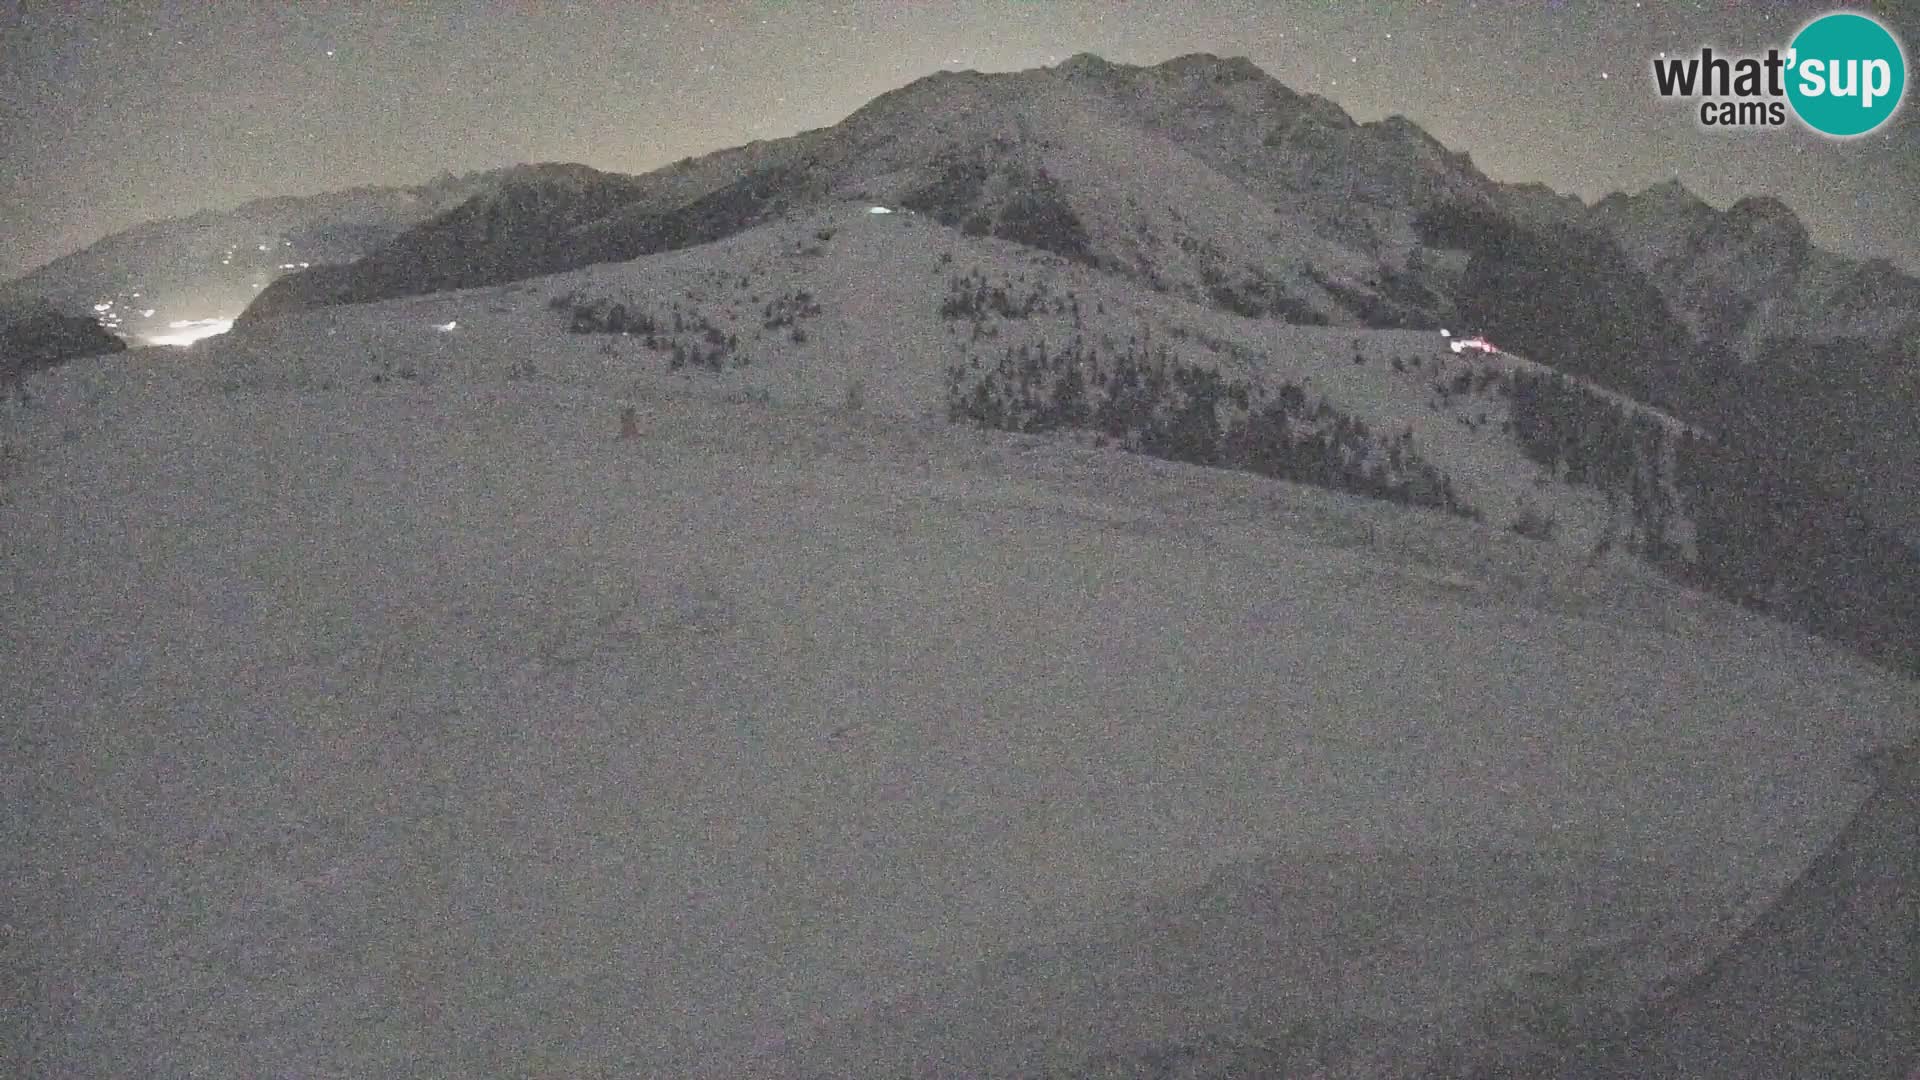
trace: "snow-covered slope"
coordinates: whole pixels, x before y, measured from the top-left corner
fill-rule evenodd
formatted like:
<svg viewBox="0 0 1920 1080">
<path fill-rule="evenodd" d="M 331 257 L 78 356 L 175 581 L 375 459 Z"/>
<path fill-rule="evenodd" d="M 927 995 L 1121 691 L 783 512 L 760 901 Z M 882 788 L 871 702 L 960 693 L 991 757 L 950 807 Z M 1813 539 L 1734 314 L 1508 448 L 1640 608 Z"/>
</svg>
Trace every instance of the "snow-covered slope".
<svg viewBox="0 0 1920 1080">
<path fill-rule="evenodd" d="M 1807 433 L 1804 461 L 1882 524 L 1911 533 L 1920 511 L 1908 491 L 1898 434 L 1920 422 L 1912 408 L 1894 408 L 1886 424 L 1855 414 L 1852 387 L 1882 385 L 1897 403 L 1920 344 L 1920 284 L 1881 265 L 1852 263 L 1813 248 L 1796 218 L 1774 199 L 1750 198 L 1721 213 L 1672 183 L 1586 206 L 1537 186 L 1498 185 L 1401 117 L 1360 125 L 1331 101 L 1294 92 L 1244 60 L 1197 54 L 1150 66 L 1120 65 L 1082 54 L 1051 68 L 1001 74 L 939 73 L 882 95 L 835 126 L 703 157 L 640 177 L 532 174 L 419 227 L 352 265 L 307 268 L 269 286 L 245 316 L 253 321 L 307 308 L 487 284 L 702 245 L 858 198 L 909 208 L 963 231 L 1045 249 L 1114 277 L 1217 309 L 1297 325 L 1436 329 L 1471 319 L 1509 345 L 1726 432 L 1746 417 L 1773 417 L 1760 430 Z M 1435 207 L 1470 208 L 1531 227 L 1524 269 L 1504 262 L 1497 251 L 1434 247 L 1418 223 Z M 1617 530 L 1592 506 L 1541 510 L 1587 541 Z M 1777 370 L 1795 363 L 1811 342 L 1837 367 L 1809 380 Z M 1513 515 L 1536 497 L 1505 488 L 1475 505 Z M 1328 359 L 1339 334 L 1306 334 L 1306 349 Z M 1757 378 L 1736 368 L 1737 360 L 1762 360 L 1776 370 Z M 1807 381 L 1836 389 L 1808 396 L 1789 387 Z"/>
<path fill-rule="evenodd" d="M 31 992 L 10 1004 L 7 1072 L 17 1075 L 895 1075 L 941 1063 L 950 1075 L 998 1075 L 1196 1039 L 1330 1075 L 1409 1075 L 1437 1056 L 1482 1053 L 1516 1008 L 1607 1010 L 1695 969 L 1831 839 L 1866 793 L 1857 755 L 1912 735 L 1920 691 L 1778 625 L 1500 526 L 1498 503 L 1531 475 L 1496 436 L 1494 399 L 1439 402 L 1432 384 L 1466 363 L 1434 334 L 1280 327 L 1149 292 L 1032 249 L 846 204 L 706 246 L 515 285 L 293 314 L 178 350 L 147 349 L 34 374 L 0 412 L 7 790 L 5 964 Z M 1251 380 L 1296 382 L 1385 430 L 1402 423 L 1489 513 L 1485 523 L 1054 439 L 979 433 L 939 416 L 949 363 L 1075 333 L 1122 348 L 1135 335 Z M 993 282 L 1023 314 L 941 317 L 957 279 Z M 567 333 L 620 305 L 637 334 Z"/>
<path fill-rule="evenodd" d="M 1584 555 L 1604 536 L 1626 537 L 1618 509 L 1594 489 L 1547 482 L 1515 445 L 1499 377 L 1514 369 L 1545 370 L 1505 353 L 1455 352 L 1441 333 L 1302 326 L 1237 316 L 1173 295 L 1161 295 L 1058 256 L 989 237 L 968 237 L 914 213 L 872 214 L 867 203 L 839 203 L 711 244 L 503 287 L 374 305 L 375 318 L 330 308 L 244 327 L 225 352 L 249 365 L 247 378 L 326 385 L 357 381 L 407 355 L 420 376 L 501 378 L 523 362 L 538 368 L 576 306 L 604 315 L 616 303 L 630 325 L 650 319 L 652 332 L 579 336 L 570 346 L 593 355 L 596 378 L 618 371 L 653 379 L 680 354 L 691 371 L 712 360 L 721 370 L 688 376 L 724 394 L 764 393 L 779 401 L 837 407 L 855 382 L 876 409 L 909 416 L 943 416 L 947 366 L 981 360 L 985 366 L 1025 348 L 1085 347 L 1107 355 L 1161 350 L 1272 393 L 1289 382 L 1387 437 L 1410 432 L 1412 450 L 1451 477 L 1466 503 L 1500 526 L 1526 513 L 1555 519 L 1561 540 Z M 997 289 L 1020 311 L 958 315 L 942 309 L 953 296 Z M 1613 393 L 1595 391 L 1679 433 L 1684 425 Z"/>
</svg>

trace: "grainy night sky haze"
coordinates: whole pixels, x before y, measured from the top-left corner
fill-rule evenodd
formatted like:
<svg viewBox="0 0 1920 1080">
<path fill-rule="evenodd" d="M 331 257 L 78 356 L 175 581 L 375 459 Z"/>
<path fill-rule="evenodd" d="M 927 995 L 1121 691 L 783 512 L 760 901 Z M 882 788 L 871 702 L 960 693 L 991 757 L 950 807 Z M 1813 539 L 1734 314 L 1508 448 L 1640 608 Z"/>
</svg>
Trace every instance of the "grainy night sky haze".
<svg viewBox="0 0 1920 1080">
<path fill-rule="evenodd" d="M 1451 0 L 1392 4 L 1194 0 L 1176 3 L 862 0 L 842 3 L 258 3 L 65 0 L 0 6 L 0 278 L 9 278 L 122 227 L 271 195 L 308 194 L 362 184 L 397 184 L 526 161 L 570 161 L 635 173 L 707 151 L 832 124 L 881 93 L 941 69 L 1014 70 L 1052 64 L 1083 51 L 1142 65 L 1197 51 L 1246 56 L 1290 87 L 1327 96 L 1363 121 L 1401 112 L 1500 181 L 1538 180 L 1589 199 L 1675 177 L 1719 207 L 1745 194 L 1776 194 L 1801 214 L 1819 244 L 1853 255 L 1880 255 L 1920 273 L 1920 111 L 1906 106 L 1886 129 L 1855 141 L 1830 142 L 1798 126 L 1736 134 L 1699 128 L 1687 103 L 1657 98 L 1649 65 L 1659 51 L 1696 53 L 1703 44 L 1742 53 L 1785 45 L 1802 23 L 1839 6 L 1785 1 Z M 1856 4 L 1894 28 L 1912 56 L 1920 51 L 1920 4 Z"/>
</svg>

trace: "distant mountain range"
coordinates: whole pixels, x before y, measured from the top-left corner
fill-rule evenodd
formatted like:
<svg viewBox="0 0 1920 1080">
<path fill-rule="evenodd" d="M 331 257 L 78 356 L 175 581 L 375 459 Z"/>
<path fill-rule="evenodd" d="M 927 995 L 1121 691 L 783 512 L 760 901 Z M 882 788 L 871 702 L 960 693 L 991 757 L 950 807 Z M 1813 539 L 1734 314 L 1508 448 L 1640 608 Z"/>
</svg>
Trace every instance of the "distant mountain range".
<svg viewBox="0 0 1920 1080">
<path fill-rule="evenodd" d="M 1055 67 L 1004 74 L 939 73 L 883 95 L 835 126 L 728 150 L 634 177 L 560 164 L 526 166 L 423 186 L 281 200 L 127 231 L 33 273 L 0 293 L 43 297 L 72 312 L 84 304 L 213 306 L 246 304 L 245 321 L 306 309 L 495 284 L 706 243 L 804 209 L 855 197 L 915 211 L 966 232 L 1023 242 L 1155 289 L 1249 316 L 1332 326 L 1465 329 L 1713 428 L 1782 432 L 1826 482 L 1855 490 L 1879 518 L 1920 539 L 1920 494 L 1913 487 L 1920 405 L 1920 281 L 1882 261 L 1855 261 L 1813 247 L 1801 222 L 1778 200 L 1754 196 L 1720 212 L 1674 182 L 1588 204 L 1540 186 L 1496 183 L 1401 116 L 1359 124 L 1331 100 L 1291 90 L 1244 59 L 1191 54 L 1153 66 L 1127 66 L 1082 53 Z"/>
<path fill-rule="evenodd" d="M 50 307 L 69 315 L 95 317 L 109 330 L 136 341 L 164 333 L 172 322 L 236 317 L 269 284 L 292 271 L 352 262 L 489 189 L 540 170 L 538 166 L 518 166 L 455 177 L 449 174 L 427 184 L 397 187 L 364 187 L 307 197 L 277 197 L 253 201 L 237 208 L 148 223 L 115 234 L 0 286 L 0 308 Z"/>
</svg>

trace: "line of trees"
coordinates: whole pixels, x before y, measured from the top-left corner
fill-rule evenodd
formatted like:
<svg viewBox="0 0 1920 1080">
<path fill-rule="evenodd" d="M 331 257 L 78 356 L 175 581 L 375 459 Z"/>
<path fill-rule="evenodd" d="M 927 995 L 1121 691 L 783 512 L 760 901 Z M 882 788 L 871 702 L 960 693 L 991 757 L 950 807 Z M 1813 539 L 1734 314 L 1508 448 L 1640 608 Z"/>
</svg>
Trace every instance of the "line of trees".
<svg viewBox="0 0 1920 1080">
<path fill-rule="evenodd" d="M 1506 376 L 1511 432 L 1521 452 L 1558 480 L 1592 486 L 1628 507 L 1631 533 L 1627 540 L 1636 551 L 1659 563 L 1678 558 L 1674 480 L 1666 466 L 1671 435 L 1662 421 L 1554 372 L 1519 369 Z"/>
<path fill-rule="evenodd" d="M 1183 361 L 1166 348 L 1130 342 L 1126 350 L 1104 357 L 1078 338 L 1051 353 L 1045 344 L 1010 347 L 989 367 L 977 355 L 948 367 L 947 404 L 949 419 L 990 429 L 1032 433 L 1072 430 L 1092 431 L 1131 451 L 1169 460 L 1235 469 L 1478 518 L 1458 496 L 1446 474 L 1421 458 L 1413 446 L 1411 431 L 1385 438 L 1323 400 L 1311 401 L 1302 387 L 1288 382 L 1272 393 L 1259 392 L 1212 369 Z"/>
<path fill-rule="evenodd" d="M 1715 437 L 1677 431 L 1561 374 L 1517 371 L 1511 375 L 1510 402 L 1514 438 L 1522 452 L 1565 482 L 1594 486 L 1629 508 L 1635 546 L 1655 567 L 1715 595 L 1763 611 L 1892 666 L 1920 675 L 1920 551 L 1870 521 L 1842 494 L 1825 487 L 1798 454 L 1790 429 L 1765 434 L 1751 430 Z M 1693 557 L 1689 560 L 1675 533 L 1683 515 L 1693 526 Z"/>
<path fill-rule="evenodd" d="M 1843 497 L 1821 486 L 1795 456 L 1790 442 L 1733 444 L 1689 436 L 1680 446 L 1678 480 L 1696 524 L 1699 561 L 1687 570 L 1712 591 L 1769 612 L 1869 656 L 1920 676 L 1920 554 L 1898 537 L 1870 522 Z"/>
<path fill-rule="evenodd" d="M 1880 661 L 1920 675 L 1920 552 L 1868 521 L 1843 496 L 1822 487 L 1793 455 L 1791 432 L 1779 432 L 1772 443 L 1707 437 L 1681 430 L 1560 373 L 1521 369 L 1503 379 L 1516 446 L 1558 481 L 1594 487 L 1626 510 L 1632 527 L 1625 541 L 1654 566 L 1695 587 L 1773 615 Z M 989 366 L 977 355 L 948 367 L 947 404 L 950 419 L 992 429 L 1032 433 L 1072 430 L 1096 432 L 1131 451 L 1174 461 L 1229 468 L 1475 517 L 1480 514 L 1460 500 L 1445 473 L 1419 458 L 1410 431 L 1384 437 L 1290 382 L 1268 393 L 1137 340 L 1104 356 L 1077 337 L 1054 351 L 1044 343 L 1009 347 Z M 1691 553 L 1680 534 L 1683 520 L 1692 525 Z"/>
</svg>

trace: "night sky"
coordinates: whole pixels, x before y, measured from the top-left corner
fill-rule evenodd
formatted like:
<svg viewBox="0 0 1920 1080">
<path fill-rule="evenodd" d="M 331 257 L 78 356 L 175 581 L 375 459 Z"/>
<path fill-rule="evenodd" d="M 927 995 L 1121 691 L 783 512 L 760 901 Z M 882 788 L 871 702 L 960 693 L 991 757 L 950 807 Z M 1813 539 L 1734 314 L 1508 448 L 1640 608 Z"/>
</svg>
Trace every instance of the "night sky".
<svg viewBox="0 0 1920 1080">
<path fill-rule="evenodd" d="M 1835 6 L 1815 3 L 1526 0 L 1379 5 L 1351 2 L 1014 3 L 574 3 L 258 4 L 205 0 L 161 5 L 105 0 L 0 3 L 0 278 L 10 277 L 124 226 L 271 195 L 312 193 L 366 183 L 405 183 L 524 161 L 571 161 L 632 173 L 719 148 L 834 123 L 882 92 L 943 68 L 1004 71 L 1052 64 L 1084 50 L 1124 63 L 1153 63 L 1193 51 L 1246 56 L 1287 85 L 1331 97 L 1362 121 L 1401 112 L 1500 180 L 1539 180 L 1590 199 L 1675 177 L 1719 207 L 1749 193 L 1778 194 L 1807 221 L 1817 243 L 1854 255 L 1881 255 L 1920 273 L 1920 110 L 1909 106 L 1881 133 L 1833 143 L 1798 126 L 1738 133 L 1701 130 L 1687 103 L 1658 99 L 1648 66 L 1656 53 L 1783 48 L 1802 22 Z M 1912 53 L 1920 52 L 1920 3 L 1854 5 L 1891 25 Z"/>
</svg>

